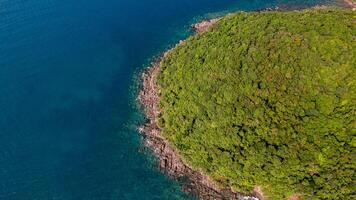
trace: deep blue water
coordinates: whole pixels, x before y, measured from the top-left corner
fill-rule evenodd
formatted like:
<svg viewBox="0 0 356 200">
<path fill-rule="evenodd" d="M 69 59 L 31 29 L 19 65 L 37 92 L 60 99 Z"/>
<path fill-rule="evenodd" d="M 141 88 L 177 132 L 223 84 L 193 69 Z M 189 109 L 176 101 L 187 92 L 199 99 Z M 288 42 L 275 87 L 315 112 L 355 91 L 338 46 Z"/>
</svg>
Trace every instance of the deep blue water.
<svg viewBox="0 0 356 200">
<path fill-rule="evenodd" d="M 107 200 L 136 199 L 143 200 L 164 199 L 171 200 L 189 198 L 180 192 L 178 184 L 158 172 L 149 156 L 140 152 L 140 138 L 135 128 L 142 118 L 135 108 L 134 96 L 135 92 L 134 85 L 136 75 L 152 57 L 189 34 L 189 24 L 201 18 L 214 15 L 214 13 L 235 10 L 254 10 L 277 5 L 298 6 L 311 5 L 325 1 L 251 0 L 0 0 L 0 200 L 7 200 L 48 200 Z"/>
</svg>

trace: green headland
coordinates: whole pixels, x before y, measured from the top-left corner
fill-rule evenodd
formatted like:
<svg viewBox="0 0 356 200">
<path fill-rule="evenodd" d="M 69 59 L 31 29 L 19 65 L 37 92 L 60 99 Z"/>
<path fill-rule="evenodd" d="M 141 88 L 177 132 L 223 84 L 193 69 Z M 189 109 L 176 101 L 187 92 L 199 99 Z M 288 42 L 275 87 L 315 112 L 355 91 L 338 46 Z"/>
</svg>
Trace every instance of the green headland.
<svg viewBox="0 0 356 200">
<path fill-rule="evenodd" d="M 206 32 L 194 35 L 175 48 L 161 61 L 160 72 L 158 77 L 160 118 L 158 123 L 163 135 L 177 150 L 187 164 L 209 176 L 220 185 L 242 193 L 249 193 L 255 188 L 260 188 L 265 199 L 276 200 L 292 198 L 307 199 L 355 199 L 356 119 L 355 113 L 356 103 L 356 27 L 356 14 L 351 10 L 336 8 L 321 8 L 301 11 L 275 12 L 241 12 L 229 15 L 223 18 Z"/>
</svg>

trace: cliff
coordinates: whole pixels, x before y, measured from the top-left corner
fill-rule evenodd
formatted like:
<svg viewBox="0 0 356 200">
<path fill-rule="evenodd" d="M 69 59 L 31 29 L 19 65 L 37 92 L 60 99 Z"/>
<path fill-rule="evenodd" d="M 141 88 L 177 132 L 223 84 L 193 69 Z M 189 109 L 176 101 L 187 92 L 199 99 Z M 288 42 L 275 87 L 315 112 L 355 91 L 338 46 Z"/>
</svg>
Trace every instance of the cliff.
<svg viewBox="0 0 356 200">
<path fill-rule="evenodd" d="M 160 61 L 153 63 L 142 76 L 143 85 L 138 98 L 139 101 L 143 107 L 147 120 L 146 124 L 138 130 L 144 135 L 144 145 L 153 151 L 153 153 L 157 156 L 159 169 L 182 183 L 182 190 L 193 195 L 200 199 L 207 200 L 207 199 L 222 200 L 257 200 L 258 193 L 251 194 L 251 196 L 246 196 L 235 192 L 228 188 L 221 188 L 208 178 L 209 177 L 200 172 L 193 169 L 183 162 L 183 161 L 176 151 L 166 139 L 161 136 L 161 131 L 157 125 L 157 122 L 160 112 L 157 106 L 159 100 L 157 84 L 156 83 L 156 78 L 160 70 Z"/>
</svg>

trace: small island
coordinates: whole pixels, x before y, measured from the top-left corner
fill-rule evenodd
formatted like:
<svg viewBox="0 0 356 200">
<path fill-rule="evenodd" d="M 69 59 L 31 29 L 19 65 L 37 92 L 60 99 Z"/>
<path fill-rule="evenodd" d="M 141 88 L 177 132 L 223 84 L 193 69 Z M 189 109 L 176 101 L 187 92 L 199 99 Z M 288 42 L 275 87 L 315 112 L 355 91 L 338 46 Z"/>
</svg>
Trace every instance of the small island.
<svg viewBox="0 0 356 200">
<path fill-rule="evenodd" d="M 356 84 L 355 13 L 350 9 L 319 7 L 300 11 L 288 11 L 240 12 L 228 15 L 218 20 L 211 20 L 198 25 L 200 32 L 181 42 L 172 49 L 168 51 L 143 74 L 143 88 L 139 95 L 139 99 L 144 108 L 148 122 L 140 128 L 145 138 L 145 145 L 151 148 L 158 157 L 161 169 L 169 174 L 185 183 L 184 189 L 202 199 L 258 199 L 262 200 L 333 199 L 356 199 L 355 187 L 356 107 Z"/>
</svg>

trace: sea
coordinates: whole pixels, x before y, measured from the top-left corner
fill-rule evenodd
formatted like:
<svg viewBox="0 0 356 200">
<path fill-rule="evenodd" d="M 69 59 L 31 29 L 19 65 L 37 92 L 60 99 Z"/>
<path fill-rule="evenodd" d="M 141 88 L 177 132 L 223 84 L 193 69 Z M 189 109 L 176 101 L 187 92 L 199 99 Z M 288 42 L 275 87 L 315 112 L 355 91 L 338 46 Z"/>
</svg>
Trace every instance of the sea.
<svg viewBox="0 0 356 200">
<path fill-rule="evenodd" d="M 296 9 L 329 3 L 325 0 L 0 0 L 0 200 L 164 200 L 195 199 L 181 191 L 180 184 L 166 176 L 157 170 L 154 155 L 142 148 L 142 139 L 136 129 L 144 120 L 136 101 L 139 76 L 152 60 L 169 47 L 192 34 L 190 25 L 203 19 L 220 16 L 229 12 L 259 10 L 274 6 Z"/>
</svg>

